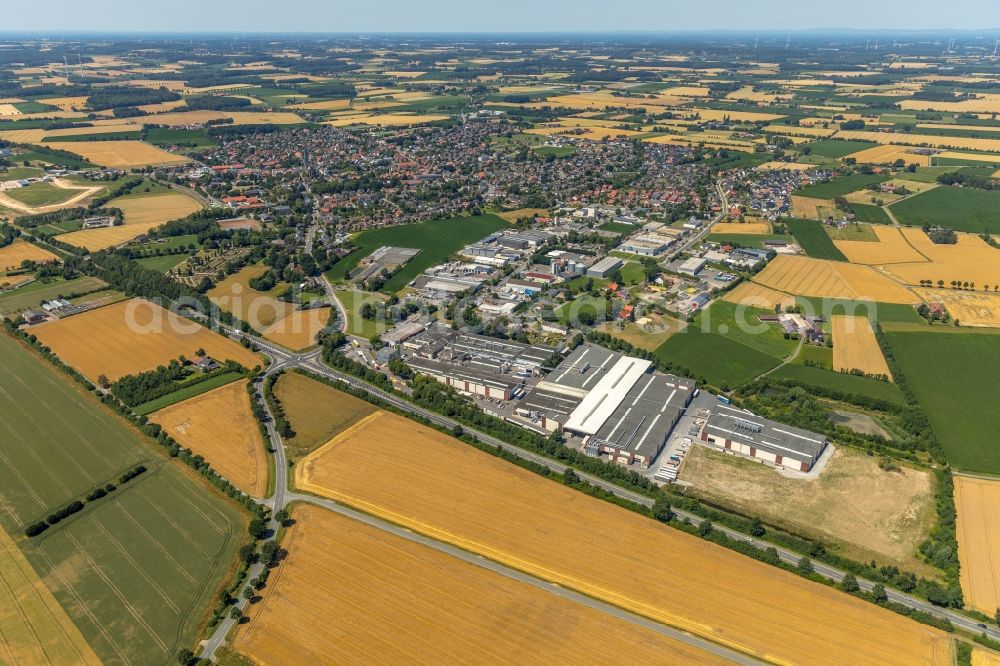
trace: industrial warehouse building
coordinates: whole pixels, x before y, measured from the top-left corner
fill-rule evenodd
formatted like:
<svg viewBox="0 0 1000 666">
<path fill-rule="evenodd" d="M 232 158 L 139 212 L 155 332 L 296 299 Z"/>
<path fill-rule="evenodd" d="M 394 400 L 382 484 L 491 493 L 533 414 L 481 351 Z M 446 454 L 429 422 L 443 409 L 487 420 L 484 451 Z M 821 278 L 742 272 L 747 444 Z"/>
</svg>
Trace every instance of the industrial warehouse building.
<svg viewBox="0 0 1000 666">
<path fill-rule="evenodd" d="M 703 427 L 700 436 L 701 440 L 723 451 L 741 454 L 777 466 L 804 472 L 809 471 L 820 457 L 827 446 L 827 440 L 825 436 L 765 419 L 744 410 L 721 404 L 714 407 Z"/>
<path fill-rule="evenodd" d="M 612 256 L 608 256 L 595 263 L 587 269 L 586 274 L 588 277 L 605 278 L 609 276 L 622 267 L 623 263 L 621 259 Z"/>
<path fill-rule="evenodd" d="M 465 394 L 509 400 L 518 387 L 525 383 L 525 378 L 536 372 L 556 352 L 555 348 L 539 345 L 529 345 L 507 340 L 454 331 L 449 328 L 435 327 L 416 334 L 403 341 L 402 346 L 408 353 L 405 362 L 417 373 L 429 376 Z"/>
<path fill-rule="evenodd" d="M 578 348 L 520 401 L 515 413 L 545 431 L 561 430 L 583 438 L 584 450 L 591 455 L 608 455 L 614 460 L 626 465 L 636 463 L 647 468 L 661 452 L 672 430 L 694 396 L 696 386 L 693 381 L 657 372 L 650 372 L 651 362 L 614 352 L 589 343 Z"/>
</svg>

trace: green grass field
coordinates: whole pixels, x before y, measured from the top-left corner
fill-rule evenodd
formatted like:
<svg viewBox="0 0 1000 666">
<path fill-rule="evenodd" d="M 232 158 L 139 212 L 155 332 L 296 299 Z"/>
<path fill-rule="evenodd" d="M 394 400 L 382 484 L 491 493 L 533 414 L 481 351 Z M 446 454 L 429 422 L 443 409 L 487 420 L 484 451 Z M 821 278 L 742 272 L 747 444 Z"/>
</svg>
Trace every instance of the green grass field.
<svg viewBox="0 0 1000 666">
<path fill-rule="evenodd" d="M 825 139 L 806 144 L 811 150 L 811 155 L 816 155 L 821 157 L 836 158 L 841 158 L 850 154 L 873 147 L 878 144 L 868 142 Z"/>
<path fill-rule="evenodd" d="M 847 261 L 846 257 L 839 251 L 819 221 L 815 220 L 788 218 L 785 222 L 792 233 L 796 241 L 809 256 L 821 259 L 826 259 L 840 261 Z"/>
<path fill-rule="evenodd" d="M 186 146 L 190 144 L 194 147 L 211 147 L 217 145 L 216 143 L 207 137 L 206 130 L 202 129 L 189 130 L 185 129 L 161 128 L 152 128 L 147 131 L 145 135 L 145 140 L 152 144 L 160 146 L 181 145 Z"/>
<path fill-rule="evenodd" d="M 818 315 L 823 317 L 825 321 L 823 325 L 824 330 L 829 330 L 829 322 L 833 315 L 865 316 L 873 323 L 902 323 L 920 326 L 927 326 L 927 321 L 920 317 L 913 306 L 905 304 L 896 304 L 880 303 L 872 301 L 855 301 L 840 299 L 825 299 L 796 296 L 796 302 L 806 315 Z"/>
<path fill-rule="evenodd" d="M 780 368 L 771 375 L 774 379 L 785 380 L 798 384 L 835 390 L 854 395 L 863 396 L 886 401 L 898 405 L 903 405 L 904 401 L 902 393 L 895 384 L 838 372 L 832 370 L 808 366 L 797 363 L 793 363 Z"/>
<path fill-rule="evenodd" d="M 335 296 L 347 312 L 347 334 L 366 338 L 370 338 L 388 329 L 386 322 L 372 319 L 365 319 L 360 316 L 360 310 L 365 302 L 369 302 L 374 306 L 384 301 L 385 297 L 380 294 L 351 290 L 335 291 Z"/>
<path fill-rule="evenodd" d="M 57 153 L 41 146 L 33 146 L 32 149 L 18 154 L 15 159 L 19 162 L 24 161 L 35 162 L 54 165 L 74 169 L 95 167 L 95 165 L 77 156 L 68 154 Z"/>
<path fill-rule="evenodd" d="M 613 222 L 609 222 L 598 227 L 599 230 L 623 234 L 629 234 L 633 233 L 641 228 L 634 225 L 623 223 Z"/>
<path fill-rule="evenodd" d="M 911 172 L 904 170 L 894 175 L 895 179 L 929 183 L 935 182 L 939 176 L 947 173 L 951 173 L 960 170 L 960 167 L 954 166 L 934 166 L 930 167 L 918 167 L 917 171 Z"/>
<path fill-rule="evenodd" d="M 34 167 L 13 166 L 8 168 L 4 171 L 0 172 L 0 181 L 14 180 L 18 180 L 37 177 L 43 173 L 42 169 Z"/>
<path fill-rule="evenodd" d="M 1000 191 L 950 187 L 938 187 L 915 196 L 904 199 L 891 206 L 891 210 L 901 224 L 912 226 L 939 225 L 959 231 L 974 233 L 981 233 L 987 230 L 992 233 L 1000 233 L 1000 219 L 997 215 L 997 211 L 1000 207 Z"/>
<path fill-rule="evenodd" d="M 66 201 L 79 194 L 80 190 L 60 188 L 48 183 L 38 182 L 25 187 L 8 190 L 7 194 L 13 199 L 32 207 L 44 206 L 58 204 Z"/>
<path fill-rule="evenodd" d="M 793 194 L 814 198 L 825 199 L 833 199 L 862 189 L 872 184 L 882 182 L 889 179 L 888 175 L 866 174 L 859 173 L 835 178 L 827 182 L 807 187 L 797 191 Z"/>
<path fill-rule="evenodd" d="M 136 406 L 133 411 L 141 415 L 146 415 L 177 403 L 202 394 L 245 377 L 241 372 L 229 372 L 189 385 L 160 398 Z"/>
<path fill-rule="evenodd" d="M 574 155 L 577 151 L 576 146 L 540 146 L 532 149 L 534 154 L 541 157 L 552 156 L 556 158 L 562 158 Z"/>
<path fill-rule="evenodd" d="M 181 254 L 169 255 L 147 257 L 136 260 L 138 264 L 150 269 L 161 273 L 165 273 L 182 262 L 187 259 L 187 255 Z"/>
<path fill-rule="evenodd" d="M 717 299 L 709 308 L 698 313 L 689 329 L 698 329 L 704 333 L 716 333 L 779 360 L 786 358 L 796 349 L 797 341 L 785 339 L 781 328 L 776 324 L 765 324 L 758 319 L 761 314 L 774 314 L 771 310 L 742 306 Z"/>
<path fill-rule="evenodd" d="M 854 212 L 856 221 L 877 224 L 883 224 L 888 225 L 893 223 L 886 212 L 882 207 L 868 204 L 850 204 L 851 211 Z"/>
<path fill-rule="evenodd" d="M 117 417 L 12 338 L 0 334 L 0 353 L 4 382 L 0 397 L 0 429 L 4 443 L 0 479 L 4 499 L 0 522 L 9 533 L 18 537 L 18 545 L 100 658 L 107 663 L 162 664 L 172 662 L 178 648 L 194 645 L 199 625 L 235 555 L 244 534 L 240 512 L 150 448 Z M 112 481 L 139 462 L 145 464 L 149 471 L 30 540 L 22 536 L 24 527 L 98 486 Z"/>
<path fill-rule="evenodd" d="M 356 267 L 359 261 L 382 245 L 422 249 L 422 251 L 402 269 L 386 282 L 382 291 L 388 294 L 397 291 L 405 286 L 425 269 L 442 262 L 466 245 L 476 241 L 493 232 L 510 226 L 503 219 L 491 214 L 475 216 L 465 216 L 433 221 L 425 223 L 404 225 L 360 232 L 353 240 L 358 249 L 337 263 L 326 275 L 333 281 L 344 281 L 348 273 Z"/>
<path fill-rule="evenodd" d="M 765 241 L 772 240 L 776 240 L 788 242 L 793 242 L 794 238 L 790 235 L 774 234 L 761 235 L 753 234 L 717 234 L 713 233 L 706 236 L 706 241 L 725 245 L 725 244 L 743 247 L 762 249 Z"/>
<path fill-rule="evenodd" d="M 708 383 L 720 388 L 734 388 L 747 382 L 779 365 L 780 361 L 764 353 L 716 333 L 703 333 L 691 326 L 687 331 L 674 335 L 653 352 L 658 357 L 686 368 L 696 377 L 704 378 Z"/>
<path fill-rule="evenodd" d="M 927 333 L 890 331 L 886 333 L 893 355 L 910 387 L 930 420 L 932 428 L 941 441 L 949 461 L 954 466 L 967 471 L 1000 474 L 1000 445 L 996 436 L 1000 428 L 1000 410 L 996 409 L 996 397 L 1000 382 L 1000 336 L 974 333 Z"/>
<path fill-rule="evenodd" d="M 42 138 L 42 143 L 63 142 L 111 141 L 112 140 L 141 140 L 141 131 L 135 130 L 133 131 L 109 132 L 98 134 L 89 133 L 91 134 L 66 135 Z"/>
<path fill-rule="evenodd" d="M 48 282 L 36 281 L 17 289 L 0 295 L 0 316 L 5 316 L 32 307 L 38 307 L 42 302 L 70 294 L 91 291 L 107 286 L 103 281 L 93 277 L 83 277 L 67 281 L 58 277 Z"/>
</svg>

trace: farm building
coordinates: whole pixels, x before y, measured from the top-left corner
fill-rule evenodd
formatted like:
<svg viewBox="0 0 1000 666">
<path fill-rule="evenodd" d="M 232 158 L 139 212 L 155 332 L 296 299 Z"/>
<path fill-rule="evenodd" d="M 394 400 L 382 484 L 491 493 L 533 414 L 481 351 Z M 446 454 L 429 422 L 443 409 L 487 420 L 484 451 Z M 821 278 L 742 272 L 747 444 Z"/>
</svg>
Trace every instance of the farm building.
<svg viewBox="0 0 1000 666">
<path fill-rule="evenodd" d="M 825 436 L 758 417 L 750 412 L 721 404 L 714 407 L 700 434 L 701 440 L 727 452 L 741 454 L 777 466 L 805 472 L 810 470 L 825 450 L 827 443 Z"/>
</svg>

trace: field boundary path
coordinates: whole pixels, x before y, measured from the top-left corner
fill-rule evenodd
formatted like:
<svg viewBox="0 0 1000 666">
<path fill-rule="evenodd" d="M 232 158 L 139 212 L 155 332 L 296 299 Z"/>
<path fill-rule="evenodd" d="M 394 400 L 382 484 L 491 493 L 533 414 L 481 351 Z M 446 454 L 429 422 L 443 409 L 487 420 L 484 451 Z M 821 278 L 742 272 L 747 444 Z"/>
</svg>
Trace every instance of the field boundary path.
<svg viewBox="0 0 1000 666">
<path fill-rule="evenodd" d="M 268 436 L 274 452 L 275 476 L 275 490 L 273 495 L 263 502 L 275 513 L 295 502 L 304 502 L 332 511 L 394 535 L 436 550 L 468 563 L 540 589 L 630 623 L 643 627 L 723 658 L 734 663 L 751 666 L 763 663 L 744 654 L 630 612 L 469 552 L 330 500 L 290 491 L 288 487 L 288 469 L 283 442 L 274 425 L 274 419 L 261 388 L 268 377 L 283 371 L 291 365 L 291 357 L 285 354 L 285 358 L 276 358 L 255 386 L 253 396 L 265 413 Z M 209 639 L 202 642 L 200 658 L 214 659 L 216 651 L 224 644 L 237 621 L 227 615 Z M 296 358 L 310 369 L 322 365 L 316 351 L 309 355 Z M 251 567 L 247 575 L 248 581 L 263 573 L 264 565 L 258 562 Z M 236 607 L 245 612 L 250 602 L 239 595 Z M 276 532 L 279 524 L 272 518 L 268 528 Z"/>
<path fill-rule="evenodd" d="M 323 363 L 318 349 L 307 353 L 294 353 L 257 337 L 220 324 L 217 330 L 235 339 L 248 338 L 274 361 L 265 374 L 273 374 L 285 369 L 300 369 L 365 392 L 404 412 L 418 416 L 437 426 L 449 429 L 459 426 L 482 442 L 544 467 L 558 474 L 563 474 L 568 467 L 556 461 L 523 449 L 446 417 L 417 406 L 360 379 L 333 369 Z M 281 439 L 275 430 L 268 406 L 258 387 L 255 397 L 268 415 L 268 433 L 275 452 L 275 495 L 264 502 L 276 512 L 292 501 L 301 501 L 337 511 L 354 518 L 347 507 L 309 495 L 288 491 L 287 464 Z M 886 588 L 887 597 L 891 601 L 951 622 L 958 628 L 977 634 L 984 634 L 994 640 L 1000 640 L 1000 628 L 987 625 L 954 610 L 935 606 L 918 598 L 891 588 Z M 715 529 L 736 540 L 741 540 L 760 549 L 774 548 L 782 562 L 796 566 L 803 555 L 761 538 L 755 537 L 721 525 L 713 525 Z M 653 499 L 578 470 L 574 470 L 581 479 L 618 497 L 651 508 Z M 210 639 L 203 641 L 201 657 L 212 658 L 236 622 L 227 616 Z M 813 565 L 815 572 L 837 583 L 842 581 L 847 572 L 814 560 Z M 674 512 L 679 519 L 699 523 L 703 520 L 700 516 L 675 508 Z M 861 589 L 870 592 L 876 583 L 863 577 L 856 577 Z M 264 566 L 255 563 L 248 576 L 248 580 L 259 574 Z M 248 602 L 241 597 L 236 606 L 244 610 Z M 479 565 L 487 561 L 467 553 Z M 543 589 L 554 590 L 554 586 L 543 582 Z M 408 538 L 418 536 L 404 530 L 403 534 Z M 356 512 L 375 522 L 379 519 Z M 278 525 L 272 519 L 270 527 L 276 530 Z M 522 572 L 511 569 L 518 577 Z M 684 640 L 693 638 L 683 633 Z M 387 526 L 403 529 L 381 521 Z M 381 525 L 369 523 L 381 529 Z"/>
</svg>

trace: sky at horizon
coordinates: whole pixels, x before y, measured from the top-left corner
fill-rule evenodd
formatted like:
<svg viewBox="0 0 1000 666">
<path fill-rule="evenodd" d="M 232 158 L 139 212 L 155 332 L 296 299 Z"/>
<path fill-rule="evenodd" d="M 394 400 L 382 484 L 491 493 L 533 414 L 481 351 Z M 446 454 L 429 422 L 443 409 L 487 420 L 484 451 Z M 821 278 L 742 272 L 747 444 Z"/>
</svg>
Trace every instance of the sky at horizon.
<svg viewBox="0 0 1000 666">
<path fill-rule="evenodd" d="M 43 3 L 4 2 L 0 31 L 161 32 L 571 32 L 721 30 L 885 29 L 912 30 L 973 30 L 1000 29 L 1000 3 L 995 0 L 969 0 L 947 3 L 936 0 L 842 0 L 836 3 L 790 2 L 786 0 L 703 0 L 699 2 L 668 0 L 636 0 L 623 4 L 599 0 L 511 0 L 484 2 L 480 0 L 376 0 L 365 2 L 334 0 L 170 0 L 154 13 L 145 2 L 132 5 L 116 0 L 49 0 Z"/>
</svg>

